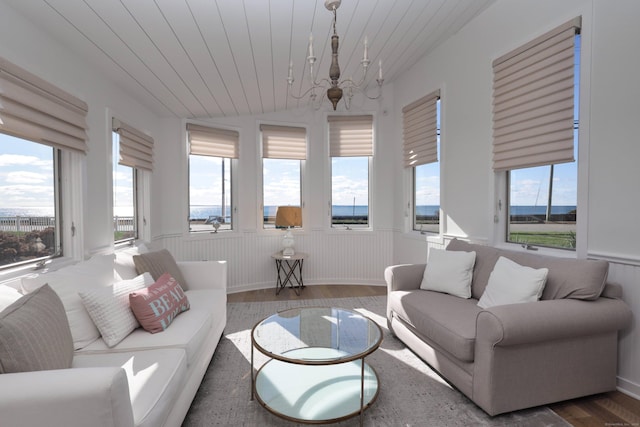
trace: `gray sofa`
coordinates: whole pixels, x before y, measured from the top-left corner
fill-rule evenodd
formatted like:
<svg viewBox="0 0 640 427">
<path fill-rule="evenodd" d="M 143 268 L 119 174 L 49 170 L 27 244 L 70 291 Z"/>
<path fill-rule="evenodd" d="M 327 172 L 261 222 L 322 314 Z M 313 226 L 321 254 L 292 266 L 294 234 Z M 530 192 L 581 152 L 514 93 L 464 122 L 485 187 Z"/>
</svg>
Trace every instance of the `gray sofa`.
<svg viewBox="0 0 640 427">
<path fill-rule="evenodd" d="M 410 264 L 391 266 L 384 271 L 388 289 L 387 318 L 390 331 L 453 385 L 489 414 L 493 415 L 612 390 L 616 389 L 618 332 L 630 323 L 631 311 L 621 299 L 621 286 L 607 283 L 608 262 L 597 260 L 579 260 L 544 256 L 529 252 L 513 252 L 453 239 L 446 250 L 476 252 L 471 288 L 472 296 L 467 299 L 443 293 L 419 289 L 426 264 Z M 501 255 L 525 266 L 549 269 L 546 285 L 540 301 L 480 308 L 477 304 L 485 289 L 494 265 Z"/>
</svg>

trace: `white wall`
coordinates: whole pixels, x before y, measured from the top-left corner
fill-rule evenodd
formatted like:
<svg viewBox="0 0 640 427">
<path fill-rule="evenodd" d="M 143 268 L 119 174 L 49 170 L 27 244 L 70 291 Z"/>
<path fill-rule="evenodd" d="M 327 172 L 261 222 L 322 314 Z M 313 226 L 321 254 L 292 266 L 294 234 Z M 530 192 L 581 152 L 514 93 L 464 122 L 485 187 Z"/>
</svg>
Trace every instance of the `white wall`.
<svg viewBox="0 0 640 427">
<path fill-rule="evenodd" d="M 640 170 L 637 166 L 640 152 L 636 122 L 640 116 L 640 84 L 637 76 L 640 68 L 640 55 L 635 54 L 640 38 L 640 29 L 634 22 L 640 14 L 640 2 L 632 0 L 609 1 L 603 0 L 528 1 L 499 0 L 457 34 L 399 78 L 394 91 L 395 111 L 423 95 L 439 88 L 442 92 L 442 121 L 441 194 L 444 213 L 444 240 L 433 239 L 429 241 L 410 232 L 397 233 L 394 240 L 394 263 L 424 262 L 428 247 L 442 247 L 448 238 L 457 236 L 497 244 L 493 220 L 496 178 L 491 168 L 491 142 L 492 60 L 576 16 L 582 16 L 582 47 L 580 119 L 581 169 L 587 179 L 580 183 L 579 211 L 584 225 L 581 236 L 584 248 L 583 255 L 611 260 L 610 279 L 624 285 L 624 297 L 636 315 L 640 317 L 640 226 L 637 221 L 640 210 Z M 640 329 L 634 319 L 633 326 L 621 334 L 620 347 L 619 386 L 626 391 L 640 397 Z M 400 206 L 406 203 L 408 179 L 402 179 L 393 205 Z M 405 226 L 403 214 L 399 209 L 394 220 L 397 228 Z M 396 142 L 401 140 L 401 117 L 396 117 Z M 399 153 L 394 160 L 399 174 L 403 174 Z M 402 152 L 399 141 L 396 153 Z"/>
<path fill-rule="evenodd" d="M 104 78 L 97 70 L 29 22 L 8 6 L 0 2 L 0 56 L 52 83 L 83 100 L 88 104 L 89 110 L 87 118 L 88 130 L 88 151 L 84 165 L 86 179 L 83 179 L 83 195 L 73 195 L 82 197 L 82 218 L 64 218 L 69 227 L 72 220 L 78 228 L 82 223 L 83 248 L 86 255 L 103 250 L 111 246 L 113 242 L 111 165 L 111 123 L 109 114 L 115 115 L 141 130 L 156 136 L 159 122 L 155 116 L 133 99 L 124 91 Z"/>
<path fill-rule="evenodd" d="M 270 255 L 280 249 L 282 232 L 278 230 L 263 230 L 261 218 L 261 171 L 259 124 L 264 123 L 280 124 L 307 127 L 308 151 L 303 174 L 303 230 L 294 232 L 296 240 L 296 251 L 309 253 L 309 257 L 304 264 L 304 280 L 306 284 L 321 283 L 383 283 L 383 269 L 392 263 L 393 241 L 393 196 L 395 185 L 393 163 L 388 160 L 394 156 L 393 116 L 388 113 L 388 105 L 392 105 L 392 85 L 384 88 L 384 98 L 347 111 L 341 110 L 338 114 L 373 114 L 375 127 L 375 153 L 370 185 L 371 196 L 370 217 L 374 229 L 345 231 L 331 228 L 328 207 L 330 196 L 330 176 L 327 134 L 328 101 L 319 112 L 307 109 L 253 116 L 200 120 L 196 123 L 238 130 L 240 137 L 240 154 L 234 174 L 233 206 L 237 208 L 233 232 L 190 234 L 188 230 L 188 176 L 186 146 L 185 122 L 177 119 L 164 120 L 162 136 L 156 140 L 153 204 L 155 226 L 152 230 L 153 245 L 168 248 L 179 259 L 226 259 L 229 263 L 229 288 L 231 292 L 275 286 L 276 277 L 275 264 Z"/>
</svg>

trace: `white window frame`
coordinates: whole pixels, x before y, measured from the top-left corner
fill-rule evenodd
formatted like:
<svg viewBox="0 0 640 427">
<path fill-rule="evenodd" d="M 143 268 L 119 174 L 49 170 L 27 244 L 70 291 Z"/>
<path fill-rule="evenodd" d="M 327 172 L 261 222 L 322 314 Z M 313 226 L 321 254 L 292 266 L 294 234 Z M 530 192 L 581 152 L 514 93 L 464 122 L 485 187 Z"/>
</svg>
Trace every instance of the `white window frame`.
<svg viewBox="0 0 640 427">
<path fill-rule="evenodd" d="M 270 234 L 283 232 L 282 230 L 271 227 L 264 228 L 264 178 L 263 145 L 261 125 L 269 125 L 290 127 L 305 128 L 307 143 L 307 159 L 309 156 L 309 130 L 307 126 L 299 123 L 270 122 L 258 122 L 256 125 L 256 132 L 257 156 L 256 160 L 258 167 L 256 170 L 256 192 L 257 208 L 255 218 L 255 226 L 259 233 L 265 233 Z M 306 166 L 307 160 L 300 160 L 300 205 L 302 213 L 302 227 L 292 229 L 294 234 L 301 232 L 308 228 L 307 224 L 309 220 L 306 210 L 306 203 L 305 199 L 306 189 L 306 178 L 307 170 Z"/>
<path fill-rule="evenodd" d="M 576 222 L 576 248 L 574 252 L 559 248 L 537 247 L 537 253 L 559 257 L 585 259 L 588 254 L 588 211 L 589 189 L 589 166 L 590 124 L 588 119 L 590 115 L 590 88 L 591 74 L 589 64 L 591 64 L 591 20 L 582 15 L 580 61 L 579 114 L 577 176 L 577 201 L 576 205 L 579 212 Z M 522 244 L 507 242 L 508 212 L 507 171 L 494 172 L 493 205 L 493 231 L 490 242 L 492 246 L 509 250 L 526 251 Z"/>
<path fill-rule="evenodd" d="M 331 233 L 372 232 L 375 226 L 375 215 L 376 193 L 373 186 L 376 181 L 377 137 L 377 126 L 378 122 L 376 112 L 363 111 L 358 113 L 348 114 L 344 114 L 357 116 L 364 115 L 372 115 L 372 143 L 373 155 L 369 156 L 368 163 L 368 222 L 367 226 L 346 227 L 342 225 L 334 226 L 332 223 L 332 213 L 333 193 L 332 182 L 333 178 L 332 165 L 332 157 L 330 154 L 330 138 L 329 140 L 330 126 L 328 117 L 337 114 L 329 112 L 324 114 L 324 120 L 325 150 L 324 152 L 326 177 L 325 182 L 325 203 L 326 213 L 322 216 L 325 218 L 324 225 L 325 230 Z"/>
</svg>

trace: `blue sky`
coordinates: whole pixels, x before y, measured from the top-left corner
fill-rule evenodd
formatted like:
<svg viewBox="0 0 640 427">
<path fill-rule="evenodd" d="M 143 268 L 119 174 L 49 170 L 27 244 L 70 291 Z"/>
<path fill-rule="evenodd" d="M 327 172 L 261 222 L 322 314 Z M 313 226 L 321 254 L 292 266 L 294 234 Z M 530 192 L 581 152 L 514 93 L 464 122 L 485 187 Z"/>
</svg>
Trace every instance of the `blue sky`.
<svg viewBox="0 0 640 427">
<path fill-rule="evenodd" d="M 15 207 L 53 207 L 54 203 L 53 184 L 53 149 L 43 145 L 26 141 L 0 133 L 0 208 Z"/>
</svg>

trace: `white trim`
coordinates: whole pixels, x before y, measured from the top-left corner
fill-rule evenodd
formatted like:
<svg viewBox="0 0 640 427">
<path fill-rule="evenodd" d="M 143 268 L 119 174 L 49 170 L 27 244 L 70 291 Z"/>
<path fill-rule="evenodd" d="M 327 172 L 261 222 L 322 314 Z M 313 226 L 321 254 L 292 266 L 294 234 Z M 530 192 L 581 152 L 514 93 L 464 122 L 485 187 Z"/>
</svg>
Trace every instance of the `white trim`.
<svg viewBox="0 0 640 427">
<path fill-rule="evenodd" d="M 606 260 L 610 262 L 618 264 L 636 266 L 640 266 L 640 257 L 636 256 L 636 257 L 624 254 L 618 254 L 607 252 L 589 251 L 586 258 L 593 259 L 601 259 Z"/>
</svg>

